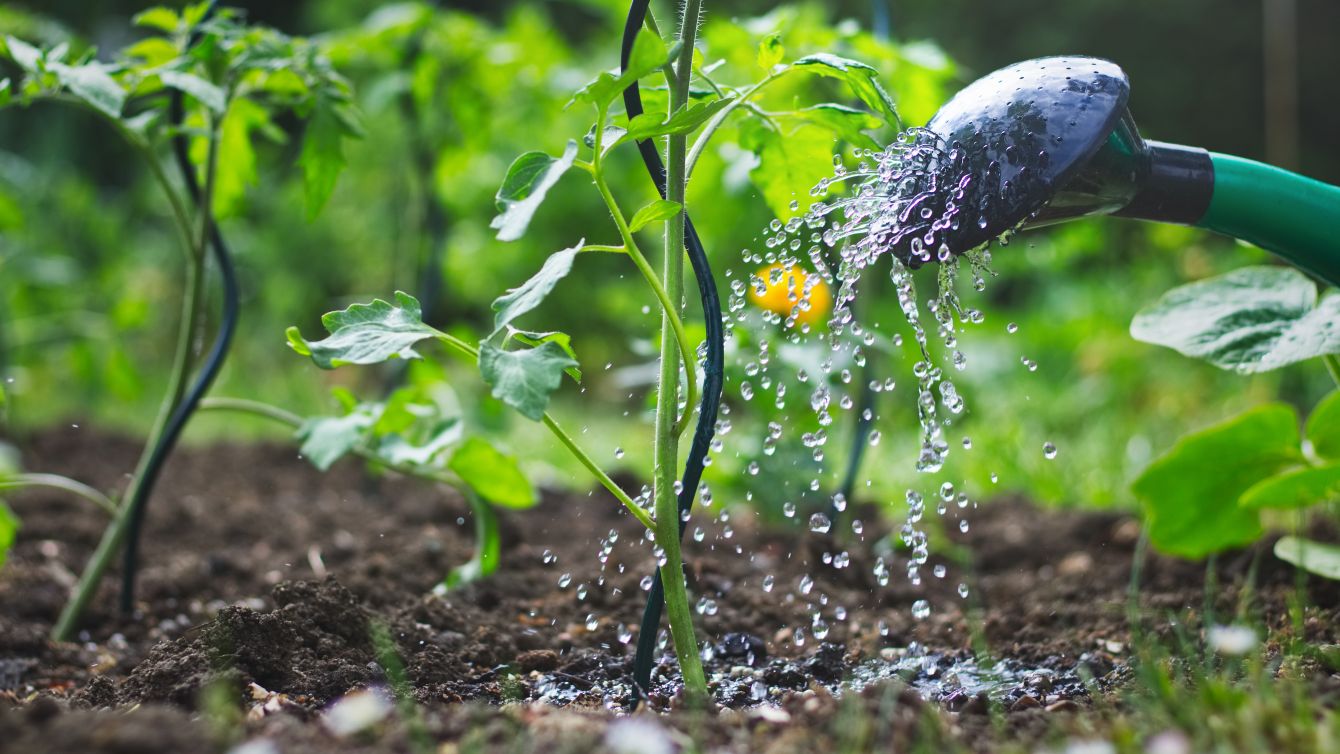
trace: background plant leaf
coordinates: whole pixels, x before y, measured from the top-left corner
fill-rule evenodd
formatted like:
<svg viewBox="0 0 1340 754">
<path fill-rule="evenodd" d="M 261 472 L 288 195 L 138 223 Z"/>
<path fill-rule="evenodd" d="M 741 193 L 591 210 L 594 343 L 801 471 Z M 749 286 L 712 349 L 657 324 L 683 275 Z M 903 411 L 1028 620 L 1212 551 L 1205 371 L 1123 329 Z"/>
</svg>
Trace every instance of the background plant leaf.
<svg viewBox="0 0 1340 754">
<path fill-rule="evenodd" d="M 1276 542 L 1274 553 L 1277 557 L 1307 572 L 1333 580 L 1340 580 L 1340 547 L 1293 536 L 1285 536 Z"/>
<path fill-rule="evenodd" d="M 521 470 L 515 457 L 504 454 L 483 438 L 471 436 L 453 452 L 447 466 L 478 494 L 490 503 L 508 508 L 521 509 L 532 507 L 539 501 L 534 488 Z"/>
<path fill-rule="evenodd" d="M 127 94 L 125 89 L 98 63 L 91 63 L 75 66 L 52 62 L 47 65 L 48 70 L 54 73 L 65 88 L 92 107 L 111 118 L 116 119 L 120 117 Z"/>
<path fill-rule="evenodd" d="M 9 552 L 15 542 L 20 525 L 20 520 L 4 502 L 0 499 L 0 567 L 3 567 Z"/>
<path fill-rule="evenodd" d="M 1170 290 L 1153 304 L 1137 313 L 1130 326 L 1132 336 L 1139 340 L 1172 348 L 1188 356 L 1203 359 L 1219 367 L 1243 373 L 1261 373 L 1321 355 L 1340 352 L 1340 294 L 1330 293 L 1319 301 L 1315 283 L 1294 268 L 1253 266 Z"/>
<path fill-rule="evenodd" d="M 1327 395 L 1312 411 L 1306 423 L 1305 434 L 1317 455 L 1328 460 L 1340 461 L 1340 390 L 1336 390 Z"/>
<path fill-rule="evenodd" d="M 306 341 L 295 327 L 290 327 L 287 334 L 290 347 L 301 355 L 310 356 L 318 366 L 327 369 L 349 364 L 369 364 L 380 363 L 394 358 L 415 359 L 420 357 L 413 349 L 413 345 L 436 334 L 436 330 L 423 323 L 420 304 L 413 296 L 397 291 L 395 306 L 379 298 L 368 304 L 355 304 L 343 310 L 327 313 L 321 320 L 331 335 L 320 341 Z"/>
<path fill-rule="evenodd" d="M 1266 508 L 1277 509 L 1298 509 L 1333 500 L 1340 496 L 1340 464 L 1321 467 L 1295 469 L 1261 481 L 1244 492 L 1239 501 L 1241 506 L 1255 510 Z"/>
<path fill-rule="evenodd" d="M 1154 461 L 1135 481 L 1131 489 L 1144 505 L 1151 542 L 1162 552 L 1188 558 L 1198 558 L 1255 540 L 1261 533 L 1258 512 L 1239 506 L 1237 501 L 1250 487 L 1302 461 L 1297 417 L 1291 406 L 1276 403 L 1260 406 L 1231 419 L 1181 438 L 1170 451 Z"/>
</svg>

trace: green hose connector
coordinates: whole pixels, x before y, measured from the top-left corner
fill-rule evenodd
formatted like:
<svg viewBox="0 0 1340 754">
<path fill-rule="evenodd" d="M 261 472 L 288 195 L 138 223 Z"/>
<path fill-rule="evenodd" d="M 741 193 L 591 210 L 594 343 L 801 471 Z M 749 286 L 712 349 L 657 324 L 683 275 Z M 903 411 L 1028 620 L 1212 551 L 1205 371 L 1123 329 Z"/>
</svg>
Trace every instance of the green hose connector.
<svg viewBox="0 0 1340 754">
<path fill-rule="evenodd" d="M 1244 158 L 1211 152 L 1214 174 L 1213 191 L 1209 206 L 1197 226 L 1247 241 L 1272 252 L 1334 286 L 1340 286 L 1340 188 L 1279 168 Z"/>
</svg>

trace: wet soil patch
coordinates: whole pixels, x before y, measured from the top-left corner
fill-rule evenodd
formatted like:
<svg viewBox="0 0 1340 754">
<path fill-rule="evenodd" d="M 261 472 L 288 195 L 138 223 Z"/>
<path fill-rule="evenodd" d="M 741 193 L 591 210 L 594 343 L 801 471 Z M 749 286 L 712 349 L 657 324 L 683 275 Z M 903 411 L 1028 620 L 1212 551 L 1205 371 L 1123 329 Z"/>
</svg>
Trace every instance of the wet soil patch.
<svg viewBox="0 0 1340 754">
<path fill-rule="evenodd" d="M 101 536 L 103 516 L 84 502 L 37 490 L 9 498 L 24 527 L 0 578 L 0 738 L 24 751 L 225 751 L 245 740 L 273 751 L 421 751 L 423 741 L 491 749 L 585 750 L 615 743 L 628 725 L 651 725 L 680 747 L 686 736 L 725 751 L 802 749 L 923 735 L 928 713 L 953 721 L 945 730 L 971 748 L 990 750 L 986 713 L 1004 714 L 1011 732 L 1034 738 L 1124 677 L 1129 654 L 1128 588 L 1139 525 L 1123 514 L 1039 510 L 1019 500 L 1001 499 L 967 511 L 972 526 L 960 533 L 952 510 L 943 543 L 914 586 L 903 577 L 906 554 L 892 550 L 876 509 L 859 510 L 865 532 L 844 537 L 760 526 L 748 511 L 703 515 L 703 541 L 688 541 L 686 554 L 718 710 L 706 713 L 678 709 L 673 658 L 660 662 L 648 706 L 669 714 L 629 716 L 632 643 L 652 557 L 637 525 L 603 494 L 548 494 L 537 509 L 503 517 L 506 557 L 498 575 L 447 594 L 433 592 L 448 568 L 469 559 L 472 532 L 467 505 L 448 490 L 371 474 L 352 462 L 321 475 L 284 445 L 222 445 L 181 452 L 166 473 L 149 515 L 139 607 L 128 619 L 116 612 L 113 577 L 96 600 L 77 643 L 51 643 L 46 638 L 72 583 Z M 1249 593 L 1253 612 L 1283 627 L 1295 576 L 1263 546 L 1219 559 L 1216 590 L 1206 599 L 1204 565 L 1150 557 L 1135 610 L 1155 633 L 1200 626 L 1206 609 L 1230 617 Z M 117 489 L 139 450 L 134 441 L 80 430 L 17 438 L 26 469 L 70 474 L 104 489 Z M 363 735 L 338 736 L 328 723 L 330 705 L 360 689 L 382 695 L 395 678 L 372 636 L 381 627 L 391 637 L 423 719 L 413 726 L 396 713 Z M 1312 583 L 1307 639 L 1337 644 L 1337 587 Z M 930 616 L 914 619 L 910 605 L 925 599 Z M 1255 589 L 1241 588 L 1254 570 Z"/>
</svg>

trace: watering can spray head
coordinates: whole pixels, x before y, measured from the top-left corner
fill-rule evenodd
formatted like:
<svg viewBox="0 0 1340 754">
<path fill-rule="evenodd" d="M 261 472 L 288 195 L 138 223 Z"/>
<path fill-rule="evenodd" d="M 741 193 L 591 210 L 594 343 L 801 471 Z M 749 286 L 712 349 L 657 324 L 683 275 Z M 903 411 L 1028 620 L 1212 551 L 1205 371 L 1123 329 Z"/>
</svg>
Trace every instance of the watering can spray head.
<svg viewBox="0 0 1340 754">
<path fill-rule="evenodd" d="M 977 80 L 958 93 L 911 140 L 915 146 L 905 152 L 917 164 L 897 190 L 906 201 L 948 202 L 949 210 L 935 209 L 942 217 L 933 233 L 901 235 L 890 243 L 891 251 L 904 260 L 927 257 L 924 247 L 928 241 L 959 255 L 1016 228 L 1046 225 L 1080 217 L 1103 214 L 1204 227 L 1257 244 L 1334 285 L 1340 285 L 1340 188 L 1257 162 L 1195 148 L 1142 139 L 1128 108 L 1129 79 L 1115 63 L 1090 56 L 1047 57 L 1016 63 Z"/>
</svg>

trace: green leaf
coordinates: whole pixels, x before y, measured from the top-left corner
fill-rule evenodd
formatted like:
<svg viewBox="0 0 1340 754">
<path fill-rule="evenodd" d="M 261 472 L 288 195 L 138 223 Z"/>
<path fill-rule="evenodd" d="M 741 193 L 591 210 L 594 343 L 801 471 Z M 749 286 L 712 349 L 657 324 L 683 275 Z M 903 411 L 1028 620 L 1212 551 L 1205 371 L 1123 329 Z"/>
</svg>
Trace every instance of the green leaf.
<svg viewBox="0 0 1340 754">
<path fill-rule="evenodd" d="M 181 20 L 177 13 L 173 10 L 165 7 L 154 7 L 135 15 L 132 20 L 133 24 L 140 27 L 152 28 L 169 33 L 175 32 L 179 28 Z"/>
<path fill-rule="evenodd" d="M 1144 505 L 1151 542 L 1161 551 L 1186 558 L 1198 558 L 1255 540 L 1261 533 L 1258 512 L 1238 506 L 1237 501 L 1251 486 L 1300 462 L 1298 422 L 1293 408 L 1279 403 L 1263 405 L 1231 419 L 1181 438 L 1170 451 L 1154 461 L 1135 481 L 1131 489 Z"/>
<path fill-rule="evenodd" d="M 16 37 L 6 36 L 4 40 L 10 58 L 22 69 L 28 73 L 36 73 L 42 71 L 43 54 L 38 48 Z"/>
<path fill-rule="evenodd" d="M 805 213 L 812 204 L 824 198 L 811 195 L 811 190 L 822 179 L 832 177 L 834 140 L 828 131 L 806 125 L 784 134 L 766 126 L 756 119 L 748 119 L 741 123 L 742 145 L 756 153 L 760 161 L 750 172 L 751 181 L 759 188 L 771 211 L 779 218 L 786 219 Z"/>
<path fill-rule="evenodd" d="M 571 336 L 566 333 L 558 331 L 544 332 L 525 331 L 512 329 L 511 336 L 520 342 L 533 347 L 537 347 L 547 342 L 556 342 L 575 363 L 580 361 L 571 343 Z M 568 375 L 575 381 L 580 383 L 582 379 L 582 372 L 576 365 L 565 370 Z"/>
<path fill-rule="evenodd" d="M 333 192 L 336 182 L 346 163 L 343 147 L 343 141 L 348 129 L 336 110 L 335 104 L 325 97 L 318 97 L 305 131 L 299 163 L 304 172 L 305 202 L 308 218 L 314 218 L 323 208 Z"/>
<path fill-rule="evenodd" d="M 435 458 L 449 448 L 459 443 L 464 434 L 464 427 L 458 419 L 449 418 L 434 426 L 425 439 L 419 442 L 414 442 L 402 435 L 391 435 L 383 438 L 376 448 L 376 455 L 389 463 L 398 465 L 427 466 L 433 464 Z"/>
<path fill-rule="evenodd" d="M 622 140 L 635 140 L 639 141 L 658 136 L 691 133 L 732 102 L 732 98 L 720 98 L 702 102 L 692 103 L 680 108 L 674 115 L 665 120 L 653 113 L 645 113 L 634 118 L 630 121 L 628 129 Z"/>
<path fill-rule="evenodd" d="M 781 33 L 773 32 L 764 37 L 759 43 L 758 58 L 758 65 L 766 71 L 770 71 L 783 60 L 785 50 L 781 40 Z"/>
<path fill-rule="evenodd" d="M 1330 393 L 1314 408 L 1306 423 L 1305 434 L 1317 455 L 1328 460 L 1340 461 L 1340 389 Z"/>
<path fill-rule="evenodd" d="M 1137 340 L 1173 348 L 1179 352 L 1240 373 L 1261 373 L 1317 356 L 1340 352 L 1340 294 L 1330 293 L 1318 302 L 1317 286 L 1302 273 L 1292 268 L 1258 266 L 1238 269 L 1221 276 L 1175 288 L 1136 315 L 1129 330 Z"/>
<path fill-rule="evenodd" d="M 236 97 L 229 104 L 220 128 L 214 190 L 214 209 L 217 218 L 230 218 L 242 214 L 248 189 L 258 181 L 257 159 L 252 140 L 253 133 L 266 131 L 274 126 L 265 107 L 249 99 Z"/>
<path fill-rule="evenodd" d="M 639 209 L 633 216 L 629 224 L 629 230 L 635 232 L 653 223 L 662 222 L 678 215 L 683 207 L 680 203 L 662 199 L 652 202 Z"/>
<path fill-rule="evenodd" d="M 558 282 L 569 274 L 574 260 L 584 244 L 584 240 L 573 247 L 556 252 L 547 259 L 539 271 L 519 287 L 511 289 L 506 293 L 493 301 L 492 307 L 495 312 L 495 328 L 492 334 L 495 335 L 515 319 L 539 306 L 552 291 Z"/>
<path fill-rule="evenodd" d="M 552 393 L 559 387 L 564 370 L 578 365 L 557 342 L 545 342 L 538 347 L 523 351 L 506 351 L 486 343 L 481 347 L 479 365 L 484 381 L 492 387 L 492 395 L 536 422 L 542 419 Z"/>
<path fill-rule="evenodd" d="M 7 559 L 8 554 L 15 542 L 20 525 L 20 521 L 4 502 L 0 500 L 0 567 L 2 567 Z"/>
<path fill-rule="evenodd" d="M 335 417 L 316 417 L 306 420 L 296 434 L 301 443 L 300 454 L 321 471 L 326 471 L 339 459 L 356 448 L 366 443 L 366 434 L 376 420 L 368 404 L 363 404 L 347 415 Z"/>
<path fill-rule="evenodd" d="M 877 79 L 878 70 L 861 62 L 826 53 L 818 53 L 796 60 L 792 65 L 825 76 L 842 80 L 857 97 L 874 111 L 880 113 L 887 123 L 895 129 L 903 129 L 902 120 L 891 97 Z"/>
<path fill-rule="evenodd" d="M 644 27 L 640 30 L 632 48 L 627 68 L 618 76 L 605 71 L 577 92 L 568 104 L 579 101 L 591 103 L 603 112 L 632 83 L 663 66 L 677 50 L 678 46 L 668 49 L 660 37 Z"/>
<path fill-rule="evenodd" d="M 223 113 L 227 105 L 227 99 L 223 90 L 209 81 L 193 74 L 176 71 L 164 70 L 157 74 L 164 85 L 181 91 L 193 97 L 212 111 L 216 113 Z"/>
<path fill-rule="evenodd" d="M 289 346 L 300 354 L 308 356 L 320 367 L 329 369 L 348 364 L 374 364 L 396 358 L 405 359 L 420 358 L 411 346 L 436 335 L 438 331 L 423 323 L 419 301 L 404 292 L 396 292 L 396 306 L 378 298 L 369 304 L 354 304 L 346 309 L 325 314 L 321 320 L 331 335 L 323 340 L 314 342 L 305 340 L 294 326 L 287 331 Z"/>
<path fill-rule="evenodd" d="M 558 158 L 554 158 L 545 153 L 536 151 L 523 154 L 512 163 L 496 196 L 496 203 L 499 214 L 490 222 L 490 227 L 498 231 L 496 238 L 502 241 L 515 241 L 523 235 L 531 219 L 548 192 L 574 163 L 577 152 L 576 140 L 569 140 L 562 155 Z"/>
<path fill-rule="evenodd" d="M 538 497 L 532 485 L 522 472 L 515 457 L 504 454 L 482 438 L 470 437 L 453 453 L 447 467 L 484 499 L 496 505 L 516 509 L 524 509 L 534 506 L 538 501 Z"/>
<path fill-rule="evenodd" d="M 1310 573 L 1332 580 L 1340 580 L 1340 547 L 1292 536 L 1285 536 L 1276 542 L 1274 553 L 1278 558 Z"/>
<path fill-rule="evenodd" d="M 1252 486 L 1239 498 L 1239 504 L 1246 508 L 1256 510 L 1265 508 L 1276 509 L 1298 509 L 1337 499 L 1340 494 L 1340 464 L 1321 467 L 1296 469 L 1264 480 Z"/>
<path fill-rule="evenodd" d="M 12 100 L 11 80 L 7 78 L 0 79 L 0 108 L 7 106 Z"/>
<path fill-rule="evenodd" d="M 76 66 L 68 66 L 62 63 L 49 63 L 47 67 L 70 92 L 97 110 L 114 119 L 120 117 L 127 93 L 115 79 L 110 76 L 101 64 L 92 63 Z"/>
<path fill-rule="evenodd" d="M 802 109 L 789 114 L 790 116 L 826 129 L 845 141 L 855 146 L 877 150 L 881 148 L 878 142 L 863 131 L 878 129 L 883 121 L 867 111 L 832 103 L 824 103 Z"/>
</svg>

